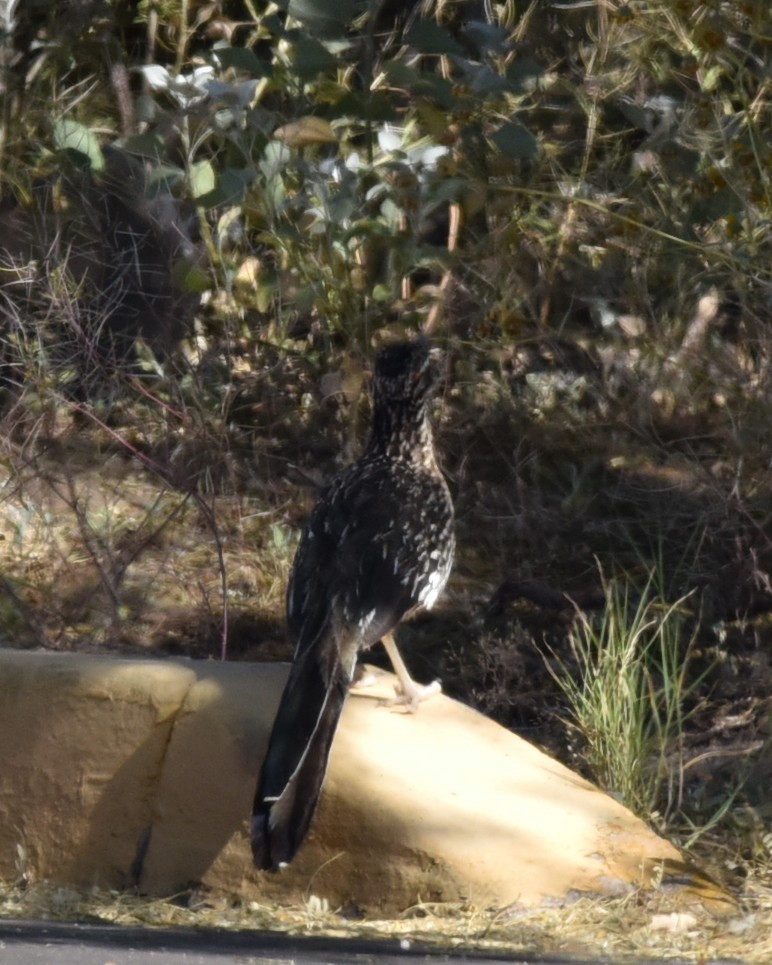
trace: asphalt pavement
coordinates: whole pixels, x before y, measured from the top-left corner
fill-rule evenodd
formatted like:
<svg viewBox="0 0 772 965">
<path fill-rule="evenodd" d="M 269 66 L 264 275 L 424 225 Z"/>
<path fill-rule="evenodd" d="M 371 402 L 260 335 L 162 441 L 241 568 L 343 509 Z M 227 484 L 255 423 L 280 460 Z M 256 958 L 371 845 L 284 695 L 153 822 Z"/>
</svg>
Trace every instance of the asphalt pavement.
<svg viewBox="0 0 772 965">
<path fill-rule="evenodd" d="M 503 959 L 499 956 L 446 954 L 393 941 L 371 942 L 311 937 L 301 938 L 266 932 L 227 932 L 214 930 L 130 928 L 96 924 L 0 920 L 0 965 L 168 965 L 225 965 L 230 962 L 245 965 L 367 965 L 377 962 L 381 965 L 415 965 L 419 962 L 454 963 L 469 965 L 489 965 L 493 962 L 548 962 L 552 965 L 560 965 L 560 959 L 521 959 L 516 956 Z"/>
<path fill-rule="evenodd" d="M 419 962 L 454 965 L 487 965 L 504 961 L 512 965 L 619 965 L 618 960 L 600 956 L 591 960 L 551 956 L 453 951 L 445 952 L 397 941 L 362 941 L 313 937 L 295 937 L 265 932 L 227 932 L 214 930 L 129 928 L 100 924 L 25 921 L 0 919 L 0 965 L 230 965 L 371 965 L 415 965 Z M 662 963 L 640 962 L 636 965 L 658 965 Z M 704 965 L 724 965 L 715 961 Z"/>
<path fill-rule="evenodd" d="M 327 938 L 300 938 L 268 932 L 224 932 L 212 930 L 135 928 L 78 923 L 17 921 L 0 919 L 0 965 L 168 965 L 224 965 L 231 962 L 240 965 L 368 965 L 376 962 L 380 965 L 415 965 L 419 962 L 489 965 L 493 962 L 509 962 L 513 965 L 582 965 L 577 959 L 554 957 L 528 957 L 455 951 L 446 953 L 397 941 L 370 942 Z M 611 959 L 598 958 L 591 965 L 615 965 Z"/>
</svg>

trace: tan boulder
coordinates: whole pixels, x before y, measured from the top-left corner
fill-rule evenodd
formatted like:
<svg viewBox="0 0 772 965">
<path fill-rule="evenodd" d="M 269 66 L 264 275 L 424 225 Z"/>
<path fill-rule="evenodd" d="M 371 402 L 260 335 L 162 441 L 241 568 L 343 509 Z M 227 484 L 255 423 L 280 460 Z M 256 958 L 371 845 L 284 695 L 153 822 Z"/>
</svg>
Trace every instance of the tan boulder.
<svg viewBox="0 0 772 965">
<path fill-rule="evenodd" d="M 327 899 L 333 907 L 352 903 L 388 915 L 418 900 L 453 901 L 463 897 L 487 906 L 530 905 L 576 893 L 612 894 L 648 883 L 659 865 L 678 861 L 678 852 L 613 799 L 493 721 L 444 696 L 431 699 L 413 716 L 378 706 L 378 698 L 393 693 L 393 677 L 384 673 L 376 687 L 351 694 L 336 738 L 327 783 L 312 834 L 290 867 L 275 876 L 253 870 L 248 843 L 248 820 L 257 772 L 287 670 L 286 665 L 120 659 L 82 655 L 0 651 L 0 876 L 122 888 L 133 885 L 150 894 L 170 894 L 196 881 L 252 899 L 302 900 L 311 893 Z"/>
</svg>

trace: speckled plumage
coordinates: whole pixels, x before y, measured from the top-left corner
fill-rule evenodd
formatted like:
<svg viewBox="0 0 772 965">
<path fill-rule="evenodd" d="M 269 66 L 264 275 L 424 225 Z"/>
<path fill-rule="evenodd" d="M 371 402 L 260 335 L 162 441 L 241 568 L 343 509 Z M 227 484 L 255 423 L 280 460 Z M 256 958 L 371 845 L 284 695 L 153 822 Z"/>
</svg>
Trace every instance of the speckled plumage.
<svg viewBox="0 0 772 965">
<path fill-rule="evenodd" d="M 255 799 L 252 828 L 254 857 L 257 867 L 275 869 L 290 861 L 307 833 L 319 799 L 334 735 L 360 651 L 389 636 L 399 622 L 417 609 L 433 607 L 448 578 L 454 554 L 453 511 L 447 486 L 437 465 L 427 411 L 432 382 L 428 347 L 425 340 L 383 348 L 376 362 L 372 427 L 367 445 L 360 459 L 335 477 L 322 492 L 301 536 L 287 591 L 287 624 L 295 646 L 292 668 L 276 716 Z"/>
</svg>

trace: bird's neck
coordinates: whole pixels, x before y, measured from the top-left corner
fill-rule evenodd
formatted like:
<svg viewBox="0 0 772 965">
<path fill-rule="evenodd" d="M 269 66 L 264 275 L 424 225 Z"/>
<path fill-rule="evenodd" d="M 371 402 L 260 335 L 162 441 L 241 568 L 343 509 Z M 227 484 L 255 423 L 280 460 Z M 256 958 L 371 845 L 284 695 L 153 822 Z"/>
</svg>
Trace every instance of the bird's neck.
<svg viewBox="0 0 772 965">
<path fill-rule="evenodd" d="M 432 433 L 425 406 L 417 413 L 414 407 L 395 405 L 386 406 L 377 406 L 373 416 L 373 424 L 367 447 L 368 455 L 384 455 L 391 459 L 400 459 L 420 464 L 435 465 Z"/>
</svg>

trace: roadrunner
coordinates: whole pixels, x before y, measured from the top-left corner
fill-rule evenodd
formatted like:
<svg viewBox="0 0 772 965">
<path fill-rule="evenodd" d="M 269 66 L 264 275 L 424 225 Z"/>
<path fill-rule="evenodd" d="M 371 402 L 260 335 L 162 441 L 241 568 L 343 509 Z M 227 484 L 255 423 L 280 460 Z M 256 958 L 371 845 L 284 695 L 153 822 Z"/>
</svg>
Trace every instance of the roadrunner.
<svg viewBox="0 0 772 965">
<path fill-rule="evenodd" d="M 302 534 L 292 568 L 287 594 L 287 622 L 296 649 L 289 676 L 274 722 L 255 797 L 252 822 L 252 847 L 256 866 L 274 871 L 291 861 L 307 833 L 319 801 L 332 743 L 360 652 L 382 640 L 400 681 L 396 701 L 414 711 L 421 701 L 440 691 L 439 681 L 421 687 L 410 678 L 391 635 L 400 621 L 417 610 L 431 608 L 447 582 L 454 554 L 453 509 L 447 486 L 437 464 L 427 411 L 433 382 L 427 341 L 387 346 L 380 352 L 375 365 L 372 424 L 366 448 L 360 459 L 336 476 L 322 492 Z"/>
</svg>

